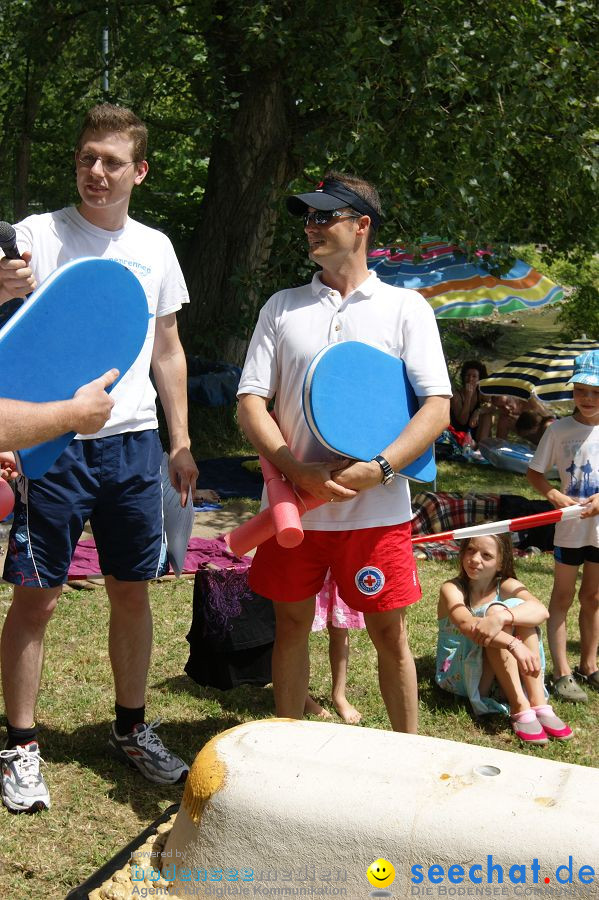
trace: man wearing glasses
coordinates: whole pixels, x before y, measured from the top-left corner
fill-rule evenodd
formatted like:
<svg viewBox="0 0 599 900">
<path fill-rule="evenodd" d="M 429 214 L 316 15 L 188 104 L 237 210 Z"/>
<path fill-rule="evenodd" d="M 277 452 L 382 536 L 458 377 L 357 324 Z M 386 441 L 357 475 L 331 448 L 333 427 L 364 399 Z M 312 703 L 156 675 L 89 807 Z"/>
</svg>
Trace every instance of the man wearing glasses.
<svg viewBox="0 0 599 900">
<path fill-rule="evenodd" d="M 394 474 L 420 455 L 449 423 L 450 385 L 433 312 L 420 294 L 383 284 L 367 266 L 367 253 L 381 218 L 381 204 L 374 186 L 356 177 L 329 172 L 315 190 L 287 198 L 288 211 L 303 220 L 309 256 L 321 269 L 307 286 L 276 292 L 263 307 L 249 348 L 239 387 L 239 422 L 258 452 L 273 462 L 293 484 L 328 502 L 303 516 L 304 541 L 292 550 L 281 548 L 274 537 L 257 548 L 250 574 L 250 587 L 275 602 L 276 636 L 273 652 L 273 682 L 277 715 L 301 719 L 308 690 L 309 670 L 308 641 L 315 610 L 315 594 L 320 592 L 329 567 L 345 603 L 362 612 L 377 653 L 380 689 L 394 731 L 417 731 L 417 682 L 414 662 L 408 645 L 405 623 L 406 608 L 421 597 L 410 541 L 410 498 L 406 480 Z M 301 398 L 305 369 L 323 346 L 340 341 L 363 341 L 402 359 L 421 406 L 404 432 L 370 462 L 341 462 L 318 445 L 304 420 Z M 359 580 L 364 568 L 379 575 L 375 589 Z M 268 413 L 268 404 L 274 396 L 275 420 Z M 393 391 L 393 385 L 381 384 L 381 392 Z"/>
<path fill-rule="evenodd" d="M 185 779 L 189 767 L 165 747 L 151 725 L 145 723 L 145 692 L 152 642 L 152 621 L 148 598 L 148 581 L 164 573 L 167 567 L 163 530 L 160 467 L 162 451 L 158 437 L 154 390 L 148 374 L 151 366 L 170 435 L 169 477 L 185 503 L 189 488 L 195 485 L 197 471 L 190 449 L 187 424 L 186 361 L 177 330 L 176 313 L 189 298 L 180 268 L 168 237 L 127 217 L 131 192 L 147 177 L 147 128 L 130 110 L 102 103 L 88 112 L 78 139 L 75 160 L 79 206 L 27 218 L 15 227 L 22 260 L 0 260 L 0 302 L 27 294 L 63 262 L 86 256 L 109 258 L 125 264 L 139 278 L 147 297 L 150 316 L 146 341 L 135 363 L 111 394 L 114 404 L 108 423 L 93 435 L 78 435 L 43 479 L 20 479 L 4 578 L 14 584 L 13 601 L 2 632 L 2 683 L 8 727 L 7 747 L 2 752 L 2 801 L 14 812 L 35 812 L 51 806 L 48 790 L 39 768 L 40 756 L 34 717 L 42 667 L 44 634 L 65 581 L 73 551 L 88 517 L 91 522 L 110 604 L 109 654 L 115 682 L 115 718 L 108 741 L 109 751 L 157 784 L 173 784 Z"/>
</svg>

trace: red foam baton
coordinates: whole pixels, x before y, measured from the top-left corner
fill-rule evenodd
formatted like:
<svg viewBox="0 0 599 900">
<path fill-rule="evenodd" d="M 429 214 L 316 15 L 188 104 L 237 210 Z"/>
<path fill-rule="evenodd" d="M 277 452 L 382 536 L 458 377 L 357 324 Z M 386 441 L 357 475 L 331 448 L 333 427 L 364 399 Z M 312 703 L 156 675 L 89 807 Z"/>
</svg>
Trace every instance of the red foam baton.
<svg viewBox="0 0 599 900">
<path fill-rule="evenodd" d="M 270 512 L 277 540 L 280 546 L 287 548 L 297 547 L 302 541 L 304 535 L 297 504 L 297 498 L 294 490 L 288 479 L 268 460 L 262 456 L 258 456 L 260 463 L 267 492 Z"/>
<path fill-rule="evenodd" d="M 252 518 L 223 536 L 230 550 L 237 556 L 242 556 L 252 549 L 275 535 L 275 526 L 270 508 L 263 510 Z M 296 508 L 303 513 L 326 503 L 327 501 L 315 497 L 300 489 L 297 494 L 299 502 Z"/>
<path fill-rule="evenodd" d="M 5 479 L 0 477 L 0 520 L 4 520 L 12 511 L 14 507 L 15 497 L 13 490 L 10 485 Z"/>
<path fill-rule="evenodd" d="M 512 532 L 554 523 L 564 520 L 579 518 L 585 507 L 579 504 L 563 508 L 526 516 L 457 529 L 452 531 L 422 535 L 412 537 L 412 544 L 428 543 L 441 541 L 456 540 Z"/>
</svg>

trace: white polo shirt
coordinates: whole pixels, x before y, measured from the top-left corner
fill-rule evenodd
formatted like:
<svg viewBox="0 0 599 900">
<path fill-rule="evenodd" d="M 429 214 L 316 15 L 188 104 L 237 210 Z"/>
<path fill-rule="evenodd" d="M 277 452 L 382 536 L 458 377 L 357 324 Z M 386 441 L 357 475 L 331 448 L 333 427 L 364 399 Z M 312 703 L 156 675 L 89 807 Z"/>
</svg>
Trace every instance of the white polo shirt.
<svg viewBox="0 0 599 900">
<path fill-rule="evenodd" d="M 91 224 L 73 206 L 54 212 L 30 216 L 16 226 L 17 240 L 20 252 L 32 251 L 31 268 L 39 284 L 59 266 L 72 260 L 88 256 L 114 260 L 128 267 L 141 283 L 147 298 L 150 317 L 145 342 L 138 357 L 111 394 L 115 402 L 110 418 L 102 430 L 94 435 L 86 435 L 85 439 L 158 428 L 155 402 L 156 394 L 149 376 L 154 341 L 156 318 L 175 312 L 189 299 L 183 276 L 170 240 L 162 233 L 128 217 L 122 230 L 107 231 Z M 114 328 L 119 329 L 119 321 L 114 321 Z"/>
<path fill-rule="evenodd" d="M 302 389 L 305 372 L 312 359 L 325 345 L 345 341 L 361 341 L 403 360 L 407 375 L 417 396 L 451 395 L 451 388 L 434 314 L 426 300 L 415 291 L 394 287 L 381 281 L 373 271 L 367 279 L 344 299 L 338 292 L 323 284 L 318 273 L 314 275 L 311 284 L 278 292 L 271 297 L 262 309 L 249 347 L 237 395 L 252 394 L 267 398 L 275 397 L 275 413 L 282 433 L 293 455 L 303 461 L 328 461 L 336 457 L 317 442 L 305 421 L 302 408 Z M 306 530 L 349 530 L 402 523 L 411 519 L 410 495 L 407 480 L 398 476 L 390 485 L 381 485 L 361 493 L 352 501 L 325 505 L 304 515 L 301 522 Z M 383 392 L 393 390 L 392 384 L 380 385 Z"/>
</svg>

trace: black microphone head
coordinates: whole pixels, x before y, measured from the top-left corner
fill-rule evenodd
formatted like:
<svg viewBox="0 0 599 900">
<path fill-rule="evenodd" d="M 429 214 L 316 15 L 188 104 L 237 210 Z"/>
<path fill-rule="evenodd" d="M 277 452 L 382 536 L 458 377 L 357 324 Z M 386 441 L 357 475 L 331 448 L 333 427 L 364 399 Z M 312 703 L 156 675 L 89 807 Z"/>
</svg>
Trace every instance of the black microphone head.
<svg viewBox="0 0 599 900">
<path fill-rule="evenodd" d="M 3 250 L 5 246 L 13 247 L 16 243 L 16 233 L 14 227 L 9 223 L 4 221 L 0 221 L 0 246 Z"/>
<path fill-rule="evenodd" d="M 10 223 L 6 222 L 0 222 L 0 247 L 6 258 L 13 260 L 21 258 L 17 244 L 17 240 L 16 231 Z"/>
</svg>

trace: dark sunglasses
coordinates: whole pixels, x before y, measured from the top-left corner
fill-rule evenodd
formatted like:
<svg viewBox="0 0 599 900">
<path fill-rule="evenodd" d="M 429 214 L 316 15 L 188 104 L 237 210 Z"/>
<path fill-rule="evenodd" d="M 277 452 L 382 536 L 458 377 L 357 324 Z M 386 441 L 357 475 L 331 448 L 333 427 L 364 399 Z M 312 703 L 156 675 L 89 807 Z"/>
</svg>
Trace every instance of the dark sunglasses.
<svg viewBox="0 0 599 900">
<path fill-rule="evenodd" d="M 350 218 L 354 219 L 361 218 L 361 215 L 355 214 L 348 214 L 340 212 L 336 210 L 330 211 L 313 211 L 303 216 L 304 227 L 308 226 L 311 221 L 316 225 L 324 225 L 328 224 L 335 219 Z"/>
</svg>

